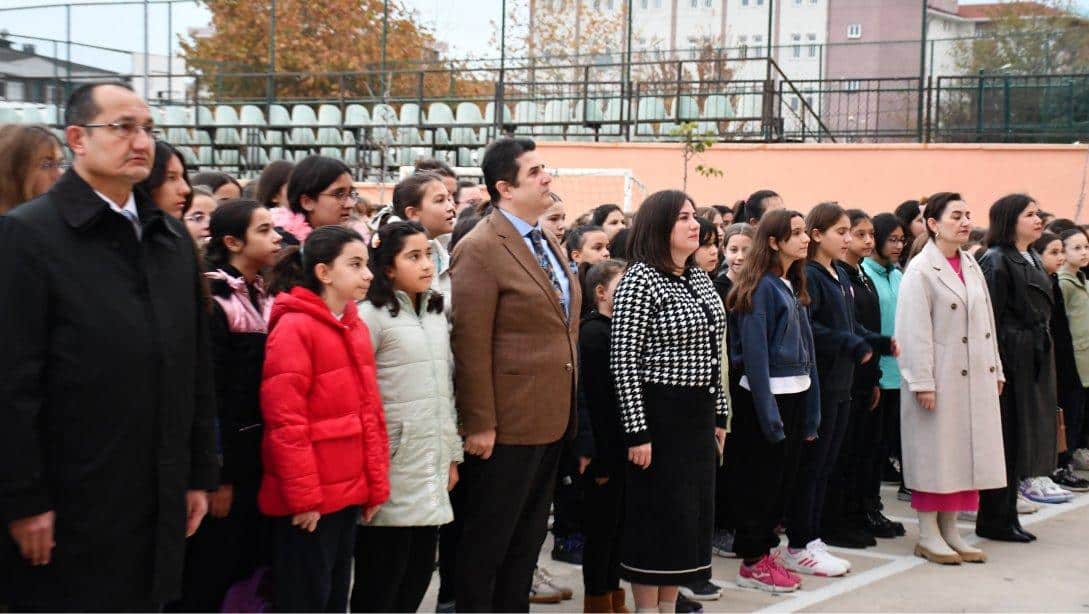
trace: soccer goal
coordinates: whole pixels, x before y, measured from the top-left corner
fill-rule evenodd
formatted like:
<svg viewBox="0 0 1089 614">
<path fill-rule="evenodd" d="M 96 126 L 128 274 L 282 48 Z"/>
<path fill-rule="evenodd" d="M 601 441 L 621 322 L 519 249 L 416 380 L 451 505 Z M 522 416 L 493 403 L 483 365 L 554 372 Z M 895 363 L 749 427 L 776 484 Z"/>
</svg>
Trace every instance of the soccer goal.
<svg viewBox="0 0 1089 614">
<path fill-rule="evenodd" d="M 573 210 L 586 211 L 601 204 L 612 203 L 620 205 L 626 213 L 632 211 L 648 196 L 646 186 L 630 169 L 620 168 L 552 168 L 548 170 L 553 176 L 552 191 L 561 197 Z M 478 167 L 453 167 L 458 177 L 482 181 L 482 170 Z M 414 166 L 400 166 L 400 179 L 410 175 L 414 172 Z"/>
</svg>

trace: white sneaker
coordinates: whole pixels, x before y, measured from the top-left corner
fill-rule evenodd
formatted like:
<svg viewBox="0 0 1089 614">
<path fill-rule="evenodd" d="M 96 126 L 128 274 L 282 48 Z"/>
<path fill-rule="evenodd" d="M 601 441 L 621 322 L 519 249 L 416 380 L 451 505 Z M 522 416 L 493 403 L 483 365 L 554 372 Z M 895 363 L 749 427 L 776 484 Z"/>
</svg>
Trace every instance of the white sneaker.
<svg viewBox="0 0 1089 614">
<path fill-rule="evenodd" d="M 1079 448 L 1072 453 L 1072 463 L 1074 469 L 1084 471 L 1089 470 L 1089 449 Z"/>
<path fill-rule="evenodd" d="M 1030 514 L 1038 512 L 1040 508 L 1039 506 L 1026 498 L 1018 491 L 1016 508 L 1018 514 Z"/>
<path fill-rule="evenodd" d="M 780 547 L 780 559 L 785 567 L 789 570 L 804 574 L 827 577 L 834 577 L 843 575 L 848 571 L 842 560 L 828 554 L 823 543 L 816 545 L 817 539 L 808 544 L 806 549 L 794 551 L 787 546 Z"/>
<path fill-rule="evenodd" d="M 1074 493 L 1071 491 L 1061 487 L 1057 484 L 1048 476 L 1042 476 L 1037 478 L 1047 493 L 1056 496 L 1062 496 L 1067 498 L 1068 500 L 1074 498 Z"/>
<path fill-rule="evenodd" d="M 818 538 L 807 544 L 807 549 L 812 550 L 817 549 L 824 553 L 827 556 L 841 563 L 847 571 L 852 570 L 852 563 L 847 559 L 840 557 L 828 552 L 828 546 L 824 543 L 822 539 Z"/>
</svg>

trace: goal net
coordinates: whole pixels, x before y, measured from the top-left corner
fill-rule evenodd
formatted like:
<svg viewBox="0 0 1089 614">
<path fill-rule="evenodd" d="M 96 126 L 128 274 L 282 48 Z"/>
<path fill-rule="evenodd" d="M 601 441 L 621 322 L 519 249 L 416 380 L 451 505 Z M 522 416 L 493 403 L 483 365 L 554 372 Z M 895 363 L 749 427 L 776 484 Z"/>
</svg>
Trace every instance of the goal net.
<svg viewBox="0 0 1089 614">
<path fill-rule="evenodd" d="M 610 203 L 620 205 L 625 212 L 632 212 L 641 204 L 648 194 L 646 187 L 630 169 L 620 168 L 550 168 L 549 172 L 553 175 L 552 191 L 561 197 L 566 207 L 569 220 L 601 204 Z M 453 167 L 458 177 L 482 182 L 482 173 L 480 167 Z M 401 166 L 400 178 L 413 174 L 414 166 Z"/>
</svg>

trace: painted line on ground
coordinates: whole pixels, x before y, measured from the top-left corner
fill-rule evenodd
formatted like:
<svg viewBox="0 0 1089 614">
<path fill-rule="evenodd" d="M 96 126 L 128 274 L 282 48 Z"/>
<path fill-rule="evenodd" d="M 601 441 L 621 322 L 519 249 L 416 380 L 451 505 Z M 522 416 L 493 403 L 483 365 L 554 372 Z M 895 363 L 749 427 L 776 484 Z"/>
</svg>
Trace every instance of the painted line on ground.
<svg viewBox="0 0 1089 614">
<path fill-rule="evenodd" d="M 888 559 L 889 563 L 858 574 L 852 573 L 825 586 L 812 591 L 801 590 L 795 593 L 783 595 L 784 601 L 756 610 L 758 612 L 795 612 L 866 587 L 887 578 L 910 570 L 928 563 L 925 559 L 914 556 L 892 555 L 876 552 L 869 552 L 847 549 L 834 549 L 857 555 Z M 1022 517 L 1022 525 L 1034 525 L 1078 509 L 1089 506 L 1089 495 L 1076 492 L 1074 500 L 1064 504 L 1041 504 L 1041 511 Z M 973 545 L 985 540 L 974 534 L 974 525 L 969 525 L 965 541 Z M 909 518 L 901 518 L 900 522 L 913 521 Z"/>
</svg>

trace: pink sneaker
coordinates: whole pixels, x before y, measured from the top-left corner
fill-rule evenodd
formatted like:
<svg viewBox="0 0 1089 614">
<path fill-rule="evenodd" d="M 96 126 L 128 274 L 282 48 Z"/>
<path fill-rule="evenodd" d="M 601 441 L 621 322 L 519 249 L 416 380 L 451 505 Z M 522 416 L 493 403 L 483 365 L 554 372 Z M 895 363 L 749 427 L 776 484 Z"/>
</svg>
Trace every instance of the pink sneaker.
<svg viewBox="0 0 1089 614">
<path fill-rule="evenodd" d="M 756 589 L 774 593 L 792 592 L 798 589 L 800 585 L 800 578 L 783 568 L 777 560 L 770 555 L 766 555 L 752 566 L 741 565 L 736 582 L 738 586 Z"/>
</svg>

